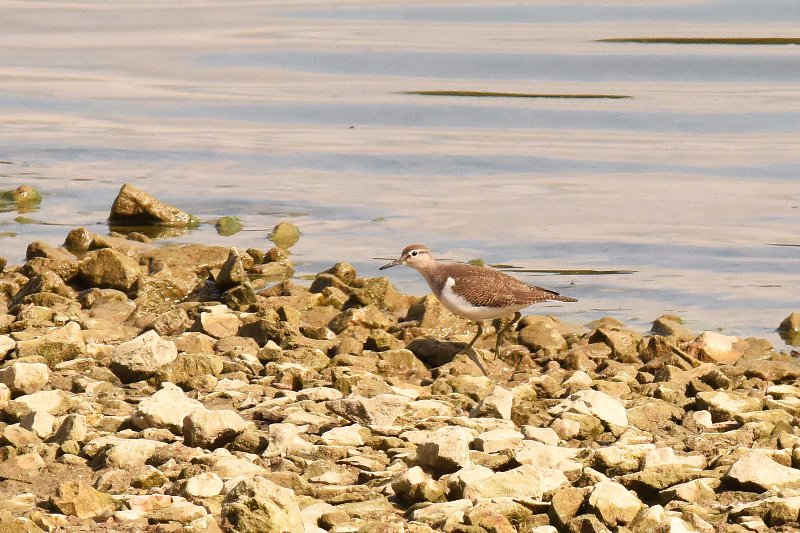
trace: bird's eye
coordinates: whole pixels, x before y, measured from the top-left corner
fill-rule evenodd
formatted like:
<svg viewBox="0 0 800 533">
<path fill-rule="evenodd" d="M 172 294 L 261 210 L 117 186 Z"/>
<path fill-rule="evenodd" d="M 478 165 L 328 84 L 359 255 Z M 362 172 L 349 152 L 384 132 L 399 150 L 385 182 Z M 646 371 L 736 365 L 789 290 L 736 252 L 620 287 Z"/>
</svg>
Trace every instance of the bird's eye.
<svg viewBox="0 0 800 533">
<path fill-rule="evenodd" d="M 411 252 L 411 256 L 416 256 L 420 253 L 416 250 L 415 250 Z"/>
</svg>

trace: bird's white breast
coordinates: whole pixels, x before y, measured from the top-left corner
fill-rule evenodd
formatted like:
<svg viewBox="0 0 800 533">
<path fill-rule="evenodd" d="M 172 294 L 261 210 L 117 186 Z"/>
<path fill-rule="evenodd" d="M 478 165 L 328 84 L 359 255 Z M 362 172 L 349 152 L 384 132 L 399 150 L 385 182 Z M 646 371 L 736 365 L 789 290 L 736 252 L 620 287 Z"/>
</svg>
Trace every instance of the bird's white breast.
<svg viewBox="0 0 800 533">
<path fill-rule="evenodd" d="M 455 284 L 455 280 L 451 277 L 448 277 L 442 289 L 439 299 L 445 308 L 457 315 L 472 321 L 480 321 L 484 320 L 504 317 L 514 313 L 528 306 L 526 305 L 518 305 L 500 308 L 481 306 L 476 306 L 472 304 L 462 296 L 455 293 L 452 288 Z"/>
</svg>

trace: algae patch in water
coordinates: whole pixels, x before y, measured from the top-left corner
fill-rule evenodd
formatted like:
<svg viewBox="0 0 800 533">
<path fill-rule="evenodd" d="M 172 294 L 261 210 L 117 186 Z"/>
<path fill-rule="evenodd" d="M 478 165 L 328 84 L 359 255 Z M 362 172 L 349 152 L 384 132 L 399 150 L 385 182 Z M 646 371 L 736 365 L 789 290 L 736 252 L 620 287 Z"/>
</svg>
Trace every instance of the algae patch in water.
<svg viewBox="0 0 800 533">
<path fill-rule="evenodd" d="M 504 92 L 478 91 L 456 90 L 421 90 L 417 91 L 401 91 L 400 94 L 428 96 L 474 97 L 487 98 L 528 98 L 551 99 L 621 99 L 632 98 L 628 95 L 606 94 L 557 93 L 526 93 Z"/>
<path fill-rule="evenodd" d="M 543 273 L 561 275 L 624 275 L 636 273 L 636 270 L 619 269 L 607 270 L 583 269 L 529 269 L 513 267 L 506 265 L 492 265 L 498 268 L 512 270 L 519 273 Z"/>
<path fill-rule="evenodd" d="M 663 44 L 700 44 L 723 45 L 800 45 L 800 38 L 792 37 L 625 37 L 623 38 L 616 38 L 600 39 L 595 42 L 624 43 Z"/>
</svg>

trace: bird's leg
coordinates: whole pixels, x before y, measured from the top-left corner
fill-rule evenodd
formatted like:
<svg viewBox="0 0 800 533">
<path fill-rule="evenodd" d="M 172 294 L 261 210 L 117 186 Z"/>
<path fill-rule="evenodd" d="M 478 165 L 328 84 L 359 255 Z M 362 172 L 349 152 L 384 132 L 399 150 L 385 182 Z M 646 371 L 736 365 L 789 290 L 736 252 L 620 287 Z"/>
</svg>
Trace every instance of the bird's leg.
<svg viewBox="0 0 800 533">
<path fill-rule="evenodd" d="M 521 318 L 521 314 L 518 310 L 510 321 L 497 332 L 496 344 L 495 351 L 495 356 L 499 358 L 500 348 L 502 342 L 504 334 Z"/>
<path fill-rule="evenodd" d="M 477 352 L 469 353 L 469 351 L 473 346 L 476 341 L 482 336 L 483 332 L 483 328 L 482 321 L 475 321 L 478 329 L 476 334 L 467 346 L 456 354 L 466 353 L 469 358 L 477 365 L 484 375 L 488 375 L 488 374 L 480 359 L 481 359 Z"/>
<path fill-rule="evenodd" d="M 482 321 L 476 321 L 477 328 L 477 333 L 469 343 L 467 347 L 463 350 L 465 352 L 472 348 L 476 341 L 482 336 L 483 332 L 483 330 Z"/>
</svg>

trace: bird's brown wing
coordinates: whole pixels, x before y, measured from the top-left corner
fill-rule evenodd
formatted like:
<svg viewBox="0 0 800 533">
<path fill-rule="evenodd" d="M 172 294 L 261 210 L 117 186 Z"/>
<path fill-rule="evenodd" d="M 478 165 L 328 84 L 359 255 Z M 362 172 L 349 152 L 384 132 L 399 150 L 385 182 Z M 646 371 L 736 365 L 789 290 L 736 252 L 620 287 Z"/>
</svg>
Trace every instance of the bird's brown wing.
<svg viewBox="0 0 800 533">
<path fill-rule="evenodd" d="M 487 268 L 481 268 L 461 264 L 452 266 L 458 268 L 465 275 L 457 276 L 457 280 L 452 288 L 453 292 L 465 298 L 475 305 L 480 306 L 501 308 L 515 305 L 540 303 L 548 300 L 571 301 L 577 301 L 571 298 L 564 297 L 555 292 L 539 287 L 530 285 L 499 271 Z"/>
</svg>

